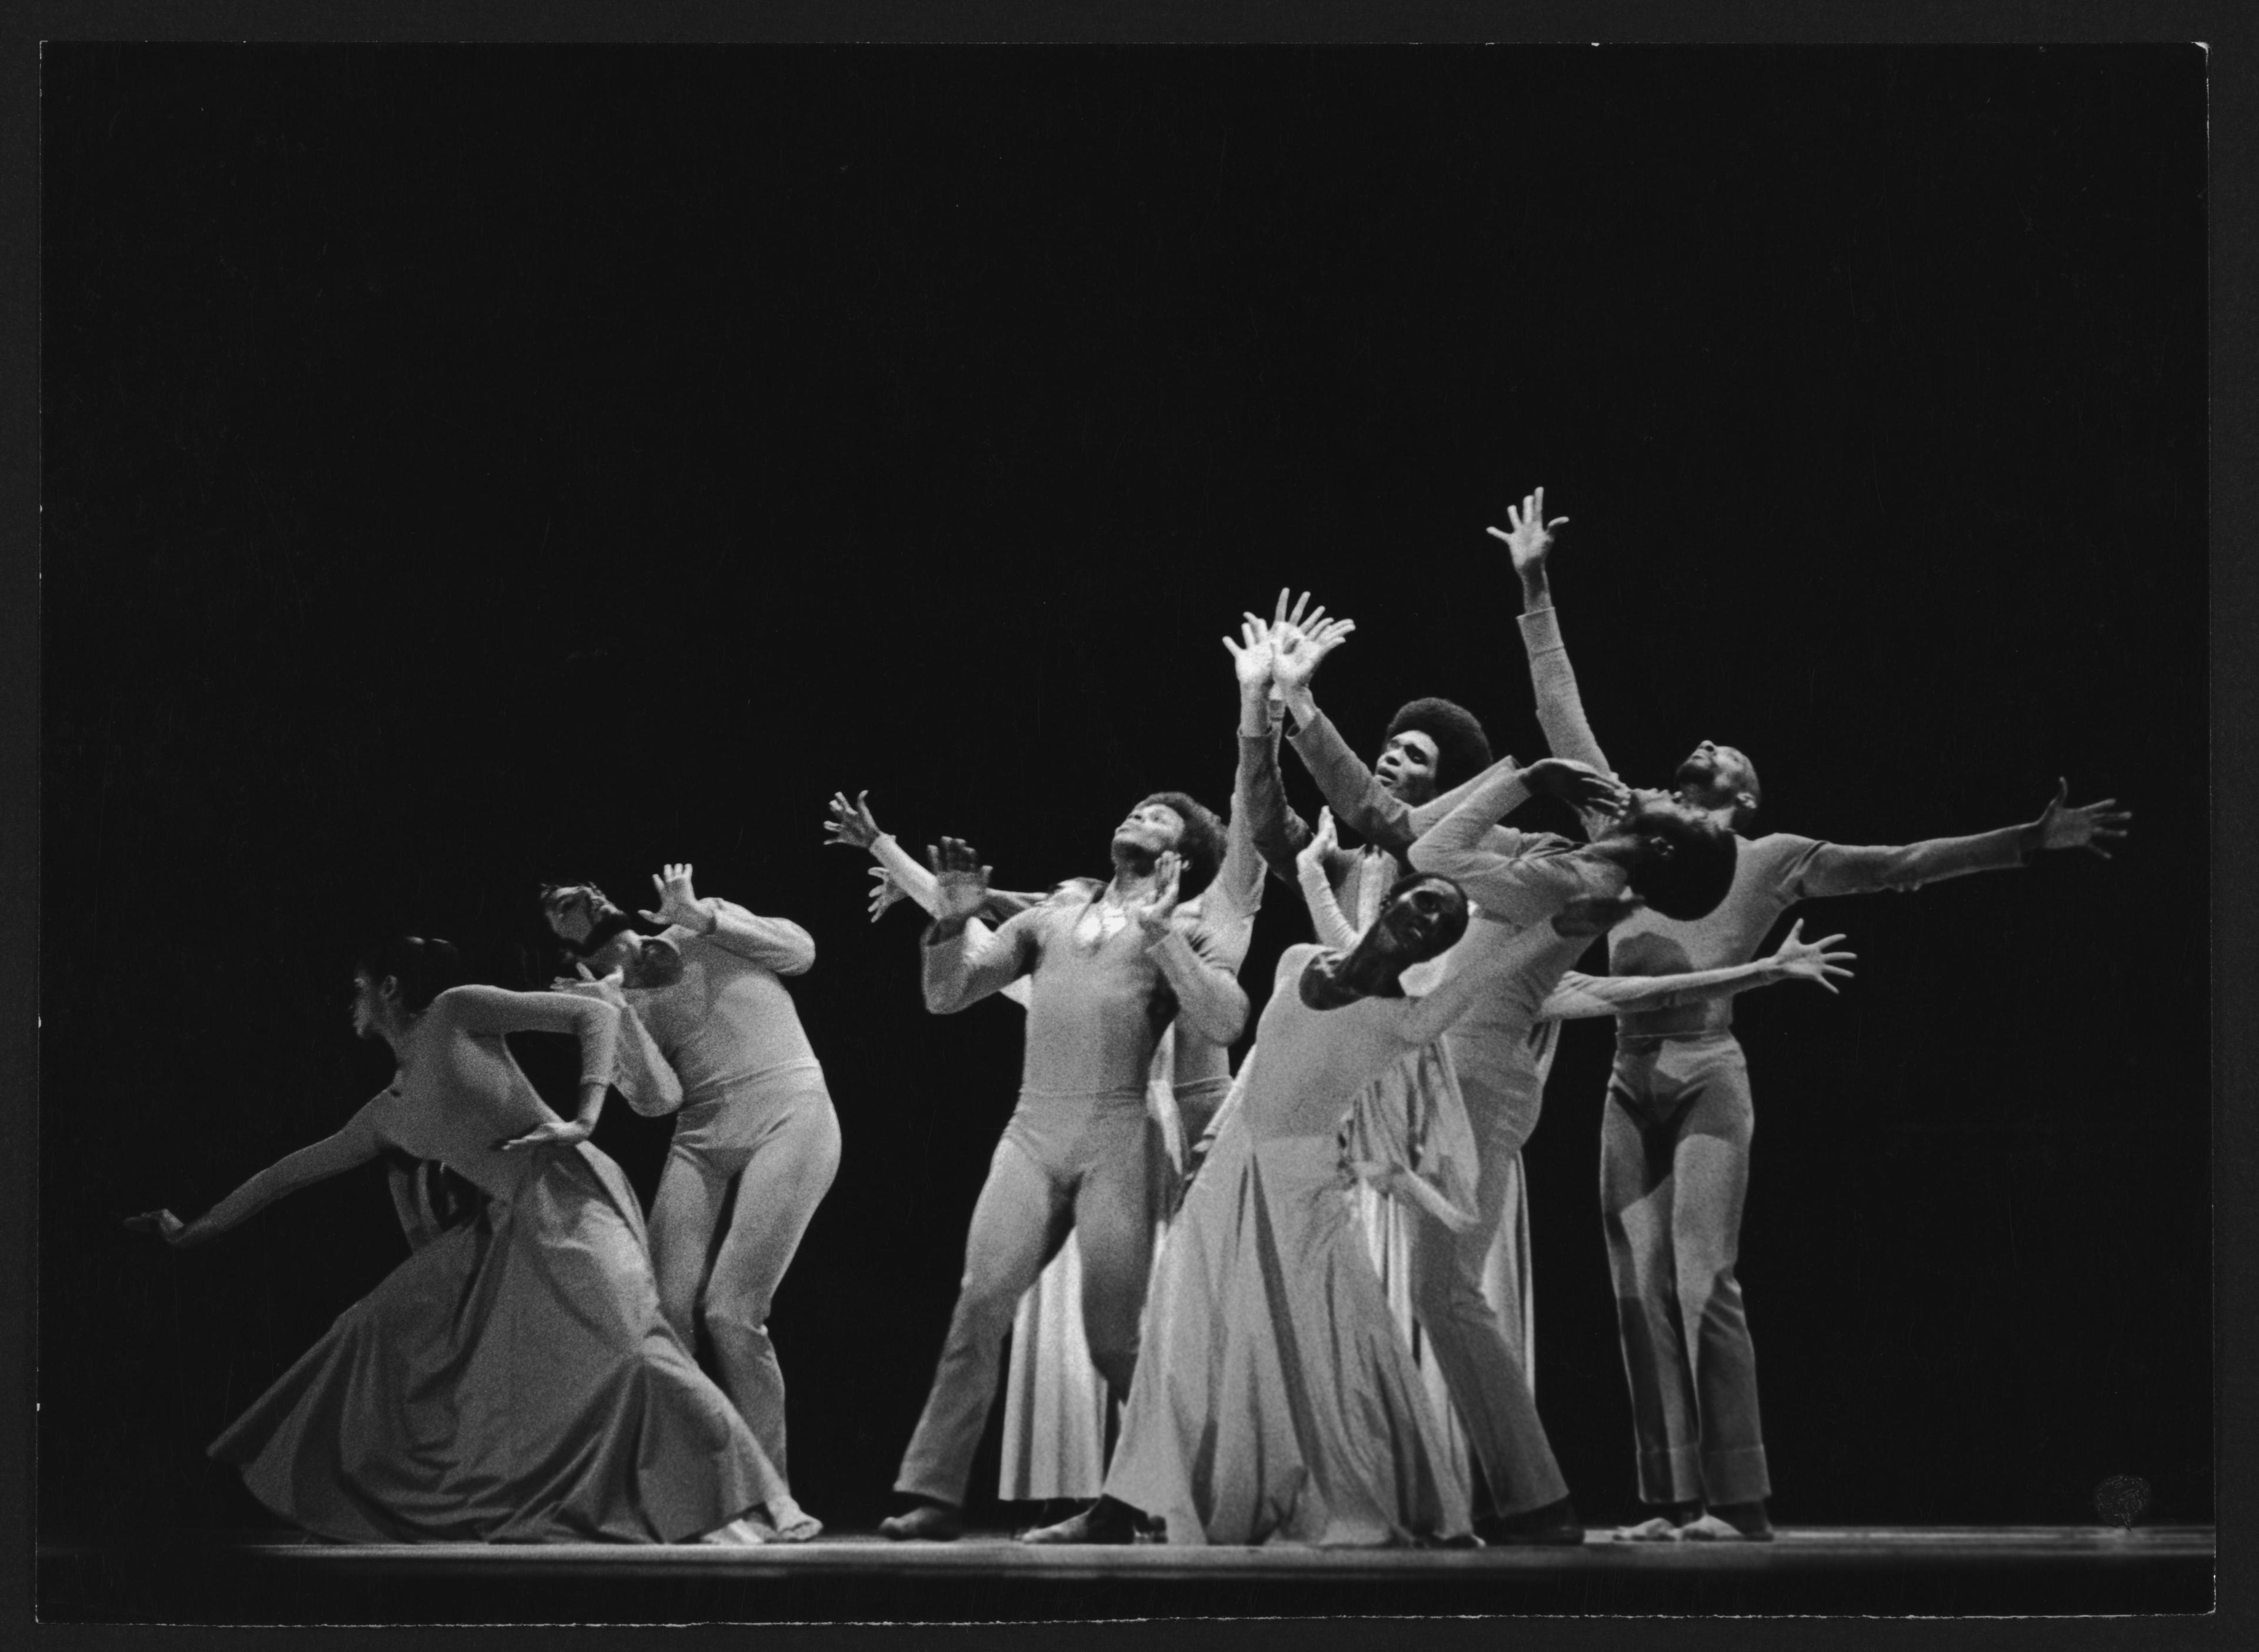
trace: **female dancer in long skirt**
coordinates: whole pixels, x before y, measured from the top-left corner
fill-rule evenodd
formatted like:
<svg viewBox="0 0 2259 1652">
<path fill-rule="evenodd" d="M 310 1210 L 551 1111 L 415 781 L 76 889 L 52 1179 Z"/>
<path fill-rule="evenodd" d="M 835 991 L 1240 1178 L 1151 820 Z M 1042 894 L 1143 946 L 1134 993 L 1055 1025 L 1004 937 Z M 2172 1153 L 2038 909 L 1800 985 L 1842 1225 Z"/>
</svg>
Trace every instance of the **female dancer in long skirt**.
<svg viewBox="0 0 2259 1652">
<path fill-rule="evenodd" d="M 356 972 L 352 1019 L 360 1036 L 388 1043 L 399 1064 L 394 1081 L 335 1133 L 263 1170 L 191 1223 L 160 1209 L 131 1221 L 178 1246 L 202 1243 L 237 1226 L 274 1199 L 394 1150 L 448 1165 L 486 1195 L 474 1218 L 429 1238 L 368 1296 L 354 1306 L 210 1448 L 273 1512 L 319 1535 L 342 1542 L 760 1542 L 741 1518 L 783 1492 L 783 1485 L 723 1393 L 701 1372 L 661 1316 L 638 1206 L 616 1164 L 588 1143 L 615 1067 L 617 1011 L 592 999 L 462 985 L 453 947 L 408 936 L 368 951 Z M 577 1115 L 564 1120 L 542 1102 L 503 1041 L 512 1032 L 574 1033 L 582 1056 Z"/>
</svg>

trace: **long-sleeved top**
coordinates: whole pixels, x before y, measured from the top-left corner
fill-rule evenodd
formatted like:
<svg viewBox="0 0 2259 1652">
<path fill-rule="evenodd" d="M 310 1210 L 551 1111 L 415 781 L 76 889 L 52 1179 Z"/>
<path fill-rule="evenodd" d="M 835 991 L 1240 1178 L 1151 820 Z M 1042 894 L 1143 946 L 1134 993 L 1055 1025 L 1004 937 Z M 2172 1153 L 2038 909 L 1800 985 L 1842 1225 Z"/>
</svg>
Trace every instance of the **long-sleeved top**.
<svg viewBox="0 0 2259 1652">
<path fill-rule="evenodd" d="M 1464 800 L 1473 783 L 1472 780 L 1418 806 L 1408 805 L 1382 785 L 1322 711 L 1292 736 L 1294 747 L 1339 822 L 1397 860 L 1422 834 Z M 1266 739 L 1241 733 L 1241 763 L 1251 842 L 1272 873 L 1291 885 L 1297 881 L 1295 860 L 1312 836 L 1312 828 L 1286 803 L 1275 736 Z M 1355 851 L 1337 847 L 1326 859 L 1329 879 L 1346 901 L 1355 901 L 1362 857 Z"/>
<path fill-rule="evenodd" d="M 681 1080 L 686 1108 L 752 1079 L 820 1066 L 780 976 L 805 973 L 815 963 L 816 945 L 805 929 L 786 919 L 759 916 L 725 901 L 708 896 L 698 902 L 716 924 L 708 934 L 676 924 L 662 934 L 681 950 L 684 967 L 680 979 L 665 986 L 631 988 L 624 994 Z"/>
<path fill-rule="evenodd" d="M 934 1014 L 952 1014 L 1024 977 L 1031 978 L 1021 1092 L 1029 1096 L 1143 1095 L 1157 1041 L 1179 1011 L 1201 1035 L 1227 1046 L 1244 1025 L 1249 1001 L 1204 922 L 1179 915 L 1160 942 L 1150 943 L 1134 918 L 1107 933 L 1091 910 L 1100 887 L 1087 884 L 1062 889 L 1044 905 L 1016 914 L 986 940 L 963 933 L 938 940 L 930 929 L 923 958 L 926 1004 Z M 1077 935 L 1087 915 L 1095 939 Z"/>
<path fill-rule="evenodd" d="M 573 1033 L 581 1041 L 582 1083 L 609 1079 L 616 1067 L 619 1013 L 607 1003 L 566 994 L 517 993 L 487 986 L 464 986 L 438 994 L 419 1020 L 392 1086 L 363 1107 L 340 1136 L 364 1131 L 373 1157 L 379 1144 L 399 1149 L 415 1158 L 440 1161 L 491 1197 L 510 1198 L 527 1177 L 534 1155 L 503 1153 L 501 1144 L 559 1116 L 540 1099 L 503 1041 L 510 1032 Z"/>
<path fill-rule="evenodd" d="M 2027 828 L 2013 827 L 1985 833 L 1894 846 L 1848 846 L 1780 832 L 1742 844 L 1734 879 L 1725 900 L 1704 919 L 1680 922 L 1643 908 L 1611 932 L 1609 967 L 1618 975 L 1664 975 L 1739 965 L 1753 958 L 1774 924 L 1802 900 L 1893 889 L 1903 890 L 1972 872 L 2020 866 L 2028 857 Z M 1524 612 L 1521 623 L 1530 666 L 1538 717 L 1553 755 L 1584 762 L 1605 773 L 1614 773 L 1586 719 L 1553 607 Z M 1623 1015 L 1619 1022 L 1620 1036 L 1687 1036 L 1728 1028 L 1733 1018 L 1731 998 Z M 1599 820 L 1587 815 L 1587 830 L 1595 830 Z"/>
</svg>

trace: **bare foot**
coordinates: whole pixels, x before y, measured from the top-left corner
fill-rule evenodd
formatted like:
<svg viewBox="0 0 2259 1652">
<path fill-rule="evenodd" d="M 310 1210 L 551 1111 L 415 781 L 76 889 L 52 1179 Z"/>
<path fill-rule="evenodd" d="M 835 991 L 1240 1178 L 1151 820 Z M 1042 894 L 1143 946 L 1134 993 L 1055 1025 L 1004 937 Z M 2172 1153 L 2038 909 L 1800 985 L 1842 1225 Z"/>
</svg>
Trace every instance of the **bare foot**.
<svg viewBox="0 0 2259 1652">
<path fill-rule="evenodd" d="M 1137 1542 L 1137 1515 L 1126 1504 L 1103 1497 L 1088 1508 L 1056 1524 L 1026 1530 L 1017 1535 L 1020 1542 L 1035 1545 L 1129 1544 Z"/>
<path fill-rule="evenodd" d="M 708 1533 L 697 1540 L 702 1544 L 745 1547 L 760 1546 L 767 1541 L 759 1528 L 741 1517 Z"/>
<path fill-rule="evenodd" d="M 880 1535 L 891 1541 L 954 1542 L 963 1535 L 963 1521 L 960 1509 L 934 1501 L 923 1501 L 904 1513 L 881 1520 L 879 1529 Z"/>
</svg>

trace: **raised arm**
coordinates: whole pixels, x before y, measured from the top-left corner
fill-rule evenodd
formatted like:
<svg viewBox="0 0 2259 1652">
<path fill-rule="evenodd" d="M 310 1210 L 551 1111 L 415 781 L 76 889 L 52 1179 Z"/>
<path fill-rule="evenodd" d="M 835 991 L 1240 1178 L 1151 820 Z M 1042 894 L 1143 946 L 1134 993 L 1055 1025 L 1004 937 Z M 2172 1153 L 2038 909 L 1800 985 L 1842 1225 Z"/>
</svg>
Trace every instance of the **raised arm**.
<svg viewBox="0 0 2259 1652">
<path fill-rule="evenodd" d="M 1250 612 L 1244 616 L 1240 640 L 1221 639 L 1233 659 L 1239 689 L 1238 760 L 1235 779 L 1234 825 L 1244 814 L 1248 841 L 1271 873 L 1289 883 L 1295 879 L 1294 859 L 1310 838 L 1310 826 L 1287 804 L 1279 758 L 1279 728 L 1284 704 L 1272 694 L 1271 626 Z"/>
<path fill-rule="evenodd" d="M 167 1209 L 151 1212 L 128 1219 L 128 1228 L 155 1233 L 173 1245 L 182 1247 L 203 1243 L 241 1224 L 268 1204 L 296 1190 L 344 1172 L 380 1156 L 384 1149 L 371 1117 L 375 1100 L 358 1110 L 344 1127 L 328 1137 L 295 1151 L 249 1178 L 198 1218 L 184 1224 Z"/>
<path fill-rule="evenodd" d="M 1852 977 L 1849 966 L 1856 954 L 1837 949 L 1845 937 L 1840 934 L 1810 943 L 1802 940 L 1800 920 L 1771 957 L 1737 966 L 1672 975 L 1641 977 L 1593 977 L 1569 971 L 1542 1007 L 1541 1018 L 1566 1019 L 1645 1012 L 1734 995 L 1752 988 L 1797 979 L 1812 979 L 1834 993 L 1835 980 Z"/>
<path fill-rule="evenodd" d="M 1603 774 L 1614 774 L 1584 713 L 1575 675 L 1560 634 L 1547 573 L 1555 528 L 1567 524 L 1567 517 L 1546 519 L 1543 488 L 1515 506 L 1508 505 L 1509 530 L 1486 530 L 1507 545 L 1522 590 L 1523 609 L 1520 623 L 1530 670 L 1537 717 L 1552 755 L 1581 762 Z M 1606 817 L 1588 812 L 1584 817 L 1588 835 L 1599 836 Z"/>
<path fill-rule="evenodd" d="M 1319 944 L 1343 951 L 1355 944 L 1359 931 L 1342 911 L 1326 871 L 1325 860 L 1336 846 L 1336 830 L 1330 809 L 1322 809 L 1317 831 L 1297 859 L 1297 874 Z"/>
<path fill-rule="evenodd" d="M 1322 607 L 1304 620 L 1301 614 L 1308 595 L 1298 600 L 1292 617 L 1286 611 L 1286 593 L 1281 591 L 1278 614 L 1272 622 L 1272 674 L 1283 702 L 1294 724 L 1293 746 L 1335 815 L 1372 844 L 1401 853 L 1420 833 L 1411 808 L 1381 784 L 1319 708 L 1314 696 L 1314 678 L 1322 660 L 1355 630 L 1354 621 L 1325 619 Z"/>
<path fill-rule="evenodd" d="M 1904 890 L 1974 872 L 2019 867 L 2041 851 L 2080 848 L 2108 859 L 2108 844 L 2123 838 L 2131 812 L 2116 809 L 2114 798 L 2085 806 L 2067 807 L 2067 780 L 2037 820 L 1970 837 L 1933 839 L 1901 846 L 1850 846 L 1815 842 L 1791 871 L 1792 887 L 1799 898 L 1820 898 L 1891 889 Z"/>
<path fill-rule="evenodd" d="M 1244 1027 L 1250 1003 L 1233 971 L 1220 958 L 1208 926 L 1174 922 L 1181 865 L 1172 851 L 1160 857 L 1154 899 L 1136 910 L 1147 941 L 1147 955 L 1157 965 L 1176 995 L 1179 1014 L 1199 1035 L 1218 1044 L 1229 1044 Z"/>
<path fill-rule="evenodd" d="M 639 914 L 649 922 L 708 937 L 726 951 L 783 976 L 806 972 L 815 963 L 816 949 L 812 937 L 800 925 L 781 918 L 763 917 L 719 898 L 698 898 L 692 883 L 693 867 L 688 863 L 670 863 L 652 879 L 659 901 L 659 908 Z"/>
<path fill-rule="evenodd" d="M 1226 828 L 1226 848 L 1222 861 L 1200 900 L 1202 922 L 1213 929 L 1222 931 L 1236 923 L 1251 923 L 1261 906 L 1265 874 L 1265 860 L 1255 842 L 1256 793 L 1260 782 L 1258 772 L 1266 761 L 1272 773 L 1277 773 L 1278 720 L 1271 716 L 1267 701 L 1258 691 L 1251 702 L 1243 685 L 1239 758 L 1236 766 L 1230 813 Z"/>
</svg>

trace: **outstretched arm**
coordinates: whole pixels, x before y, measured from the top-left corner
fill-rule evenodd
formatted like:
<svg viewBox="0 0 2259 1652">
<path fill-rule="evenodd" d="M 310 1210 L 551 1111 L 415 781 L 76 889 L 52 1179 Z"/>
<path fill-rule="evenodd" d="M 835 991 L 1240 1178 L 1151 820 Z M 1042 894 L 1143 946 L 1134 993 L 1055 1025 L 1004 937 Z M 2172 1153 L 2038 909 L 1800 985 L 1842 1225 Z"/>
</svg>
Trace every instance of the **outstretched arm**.
<svg viewBox="0 0 2259 1652">
<path fill-rule="evenodd" d="M 1814 979 L 1833 993 L 1836 979 L 1849 979 L 1856 953 L 1836 950 L 1845 937 L 1839 934 L 1812 943 L 1802 940 L 1800 920 L 1772 957 L 1737 966 L 1672 975 L 1642 977 L 1593 977 L 1569 971 L 1542 1007 L 1542 1018 L 1565 1019 L 1645 1012 L 1735 995 L 1752 988 L 1797 979 Z"/>
<path fill-rule="evenodd" d="M 879 827 L 867 804 L 867 788 L 851 803 L 844 793 L 836 794 L 829 807 L 831 817 L 825 822 L 826 845 L 865 848 L 878 864 L 879 884 L 872 894 L 871 917 L 874 922 L 894 901 L 908 897 L 932 915 L 935 912 L 936 876 Z M 1044 894 L 989 890 L 987 911 L 1000 922 L 1046 900 Z"/>
<path fill-rule="evenodd" d="M 126 1225 L 133 1230 L 156 1233 L 175 1247 L 201 1244 L 240 1224 L 266 1206 L 298 1189 L 342 1173 L 380 1156 L 383 1147 L 369 1115 L 374 1101 L 357 1111 L 343 1128 L 330 1136 L 296 1150 L 254 1175 L 196 1219 L 184 1224 L 168 1210 L 151 1212 L 129 1219 Z"/>
<path fill-rule="evenodd" d="M 2114 799 L 2075 808 L 2067 806 L 2068 781 L 2060 781 L 2057 793 L 2039 818 L 2025 824 L 1969 837 L 1932 839 L 1907 845 L 1858 847 L 1816 843 L 1790 871 L 1791 887 L 1798 898 L 1820 898 L 1891 889 L 1905 890 L 1977 872 L 2016 868 L 2043 850 L 2081 848 L 2108 859 L 2109 845 L 2123 838 L 2131 812 L 2116 809 Z"/>
<path fill-rule="evenodd" d="M 1613 782 L 1580 765 L 1553 758 L 1520 769 L 1509 759 L 1500 759 L 1475 781 L 1465 800 L 1413 844 L 1408 858 L 1417 871 L 1453 879 L 1486 913 L 1520 926 L 1551 916 L 1570 899 L 1588 892 L 1574 862 L 1550 848 L 1561 841 L 1497 827 L 1496 821 L 1536 792 L 1559 795 L 1581 807 L 1593 807 L 1621 792 Z"/>
<path fill-rule="evenodd" d="M 1000 990 L 1035 968 L 1039 958 L 1033 926 L 1040 914 L 1033 910 L 1016 915 L 983 942 L 967 932 L 966 925 L 983 908 L 988 896 L 987 872 L 969 843 L 945 837 L 935 851 L 937 920 L 928 931 L 923 953 L 924 986 L 927 1007 L 932 1014 L 953 1014 Z"/>
</svg>

